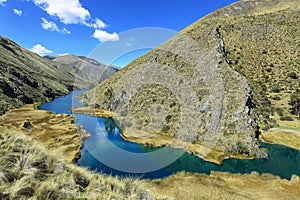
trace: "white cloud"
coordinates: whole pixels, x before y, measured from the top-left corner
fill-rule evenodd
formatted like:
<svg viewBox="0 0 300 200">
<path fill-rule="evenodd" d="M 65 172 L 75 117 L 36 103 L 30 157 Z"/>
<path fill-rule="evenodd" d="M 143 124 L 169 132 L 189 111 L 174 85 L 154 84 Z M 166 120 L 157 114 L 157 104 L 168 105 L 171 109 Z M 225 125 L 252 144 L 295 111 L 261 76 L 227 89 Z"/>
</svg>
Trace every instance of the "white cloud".
<svg viewBox="0 0 300 200">
<path fill-rule="evenodd" d="M 95 38 L 102 42 L 109 41 L 115 41 L 119 40 L 119 36 L 116 32 L 111 34 L 101 30 L 107 27 L 107 26 L 103 21 L 98 18 L 92 18 L 90 13 L 87 9 L 83 7 L 79 0 L 32 0 L 36 6 L 38 6 L 45 11 L 51 16 L 57 17 L 62 23 L 67 24 L 79 24 L 95 29 L 93 36 Z M 71 34 L 66 28 L 61 29 L 53 22 L 46 21 L 42 19 L 43 21 L 42 25 L 43 29 L 55 31 L 66 34 Z"/>
<path fill-rule="evenodd" d="M 89 25 L 95 29 L 102 29 L 107 27 L 107 25 L 101 20 L 97 18 L 94 20 L 94 23 L 92 23 Z"/>
<path fill-rule="evenodd" d="M 56 31 L 60 31 L 59 30 L 57 26 L 54 22 L 48 21 L 44 18 L 41 18 L 43 22 L 41 24 L 42 28 L 46 30 Z"/>
<path fill-rule="evenodd" d="M 62 23 L 67 24 L 86 24 L 89 19 L 91 18 L 90 13 L 87 9 L 83 8 L 79 0 L 32 0 L 35 4 L 44 10 L 51 16 L 55 16 L 59 18 Z"/>
<path fill-rule="evenodd" d="M 6 0 L 0 0 L 0 5 L 4 6 L 5 4 L 4 3 L 8 1 Z"/>
<path fill-rule="evenodd" d="M 61 29 L 59 28 L 58 27 L 54 22 L 49 21 L 44 18 L 40 18 L 42 19 L 42 21 L 41 25 L 43 29 L 47 30 L 54 31 L 64 34 L 70 34 L 70 30 L 69 32 L 66 28 Z"/>
<path fill-rule="evenodd" d="M 71 32 L 65 28 L 64 28 L 60 30 L 61 33 L 66 34 L 71 34 Z"/>
<path fill-rule="evenodd" d="M 79 0 L 32 0 L 34 3 L 45 11 L 51 16 L 53 16 L 58 17 L 61 22 L 65 24 L 82 24 L 89 27 L 96 29 L 102 29 L 108 26 L 101 20 L 97 18 L 93 19 L 92 20 L 90 12 L 85 8 L 83 7 L 82 6 Z"/>
<path fill-rule="evenodd" d="M 72 55 L 68 53 L 64 53 L 62 54 L 58 54 L 58 56 L 63 56 Z"/>
<path fill-rule="evenodd" d="M 117 33 L 113 33 L 111 34 L 105 31 L 101 30 L 95 30 L 94 35 L 93 33 L 93 37 L 97 39 L 101 42 L 114 41 L 118 41 L 119 39 L 119 35 Z"/>
<path fill-rule="evenodd" d="M 40 55 L 40 56 L 44 56 L 44 55 L 52 53 L 52 51 L 47 49 L 43 46 L 41 44 L 37 44 L 33 46 L 30 50 L 31 51 Z"/>
<path fill-rule="evenodd" d="M 13 9 L 13 11 L 16 15 L 21 16 L 22 16 L 23 12 L 22 11 L 17 9 Z"/>
</svg>

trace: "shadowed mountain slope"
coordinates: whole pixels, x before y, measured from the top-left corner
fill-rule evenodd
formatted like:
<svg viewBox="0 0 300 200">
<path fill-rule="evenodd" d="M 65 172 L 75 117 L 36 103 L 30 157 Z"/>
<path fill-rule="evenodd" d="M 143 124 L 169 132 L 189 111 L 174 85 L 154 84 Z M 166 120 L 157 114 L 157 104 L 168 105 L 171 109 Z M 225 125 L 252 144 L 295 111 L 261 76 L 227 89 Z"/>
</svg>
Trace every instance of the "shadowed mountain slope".
<svg viewBox="0 0 300 200">
<path fill-rule="evenodd" d="M 69 93 L 71 90 L 76 89 L 88 88 L 92 86 L 92 82 L 77 75 L 75 70 L 69 65 L 63 65 L 45 59 L 36 54 L 29 51 L 21 47 L 14 42 L 6 38 L 0 37 L 0 102 L 1 100 L 0 109 L 0 114 L 10 109 L 22 106 L 22 105 L 39 101 L 42 102 L 49 100 L 57 96 L 60 96 Z M 76 85 L 73 84 L 76 79 Z"/>
</svg>

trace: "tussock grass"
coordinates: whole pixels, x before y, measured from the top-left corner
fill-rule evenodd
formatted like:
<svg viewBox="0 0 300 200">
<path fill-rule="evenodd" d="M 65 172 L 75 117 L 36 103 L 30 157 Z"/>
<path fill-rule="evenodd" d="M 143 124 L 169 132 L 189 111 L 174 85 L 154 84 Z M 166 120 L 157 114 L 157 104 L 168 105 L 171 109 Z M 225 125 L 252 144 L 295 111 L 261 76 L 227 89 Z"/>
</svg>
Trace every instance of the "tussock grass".
<svg viewBox="0 0 300 200">
<path fill-rule="evenodd" d="M 46 150 L 42 145 L 29 139 L 18 133 L 7 132 L 1 132 L 0 143 L 0 199 L 4 200 L 17 199 L 41 199 L 45 200 L 60 199 L 139 199 L 140 193 L 145 194 L 151 199 L 156 199 L 150 193 L 145 190 L 144 181 L 131 178 L 121 178 L 103 175 L 91 172 L 84 168 L 72 164 L 66 163 Z"/>
<path fill-rule="evenodd" d="M 40 199 L 44 200 L 65 199 L 89 199 L 93 200 L 104 199 L 137 199 L 141 200 L 168 199 L 190 200 L 195 199 L 256 199 L 260 198 L 265 199 L 290 199 L 299 196 L 300 186 L 299 178 L 294 176 L 291 181 L 281 179 L 271 175 L 248 174 L 244 175 L 225 173 L 212 173 L 210 176 L 201 174 L 192 174 L 182 172 L 164 179 L 152 180 L 142 180 L 131 178 L 123 178 L 104 175 L 92 172 L 85 168 L 79 167 L 64 161 L 62 156 L 50 149 L 43 143 L 27 136 L 17 129 L 12 128 L 1 129 L 0 134 L 0 200 L 27 199 Z"/>
<path fill-rule="evenodd" d="M 55 153 L 60 154 L 64 157 L 66 161 L 75 161 L 80 155 L 80 151 L 82 144 L 82 140 L 90 135 L 81 127 L 75 124 L 76 118 L 68 115 L 58 114 L 58 115 L 48 111 L 42 110 L 37 110 L 37 104 L 30 104 L 18 109 L 10 110 L 4 115 L 0 116 L 0 130 L 5 130 L 10 128 L 14 129 L 18 132 L 23 132 L 27 136 L 33 139 L 42 143 Z M 25 129 L 28 125 L 31 129 Z"/>
<path fill-rule="evenodd" d="M 254 97 L 256 106 L 255 110 L 259 116 L 260 127 L 264 130 L 277 126 L 280 122 L 280 116 L 287 116 L 296 119 L 296 116 L 291 113 L 291 105 L 289 105 L 292 93 L 300 87 L 299 75 L 300 77 L 299 56 L 299 40 L 300 30 L 298 24 L 300 23 L 299 6 L 299 1 L 287 0 L 289 1 L 278 1 L 278 4 L 273 3 L 273 9 L 267 9 L 271 7 L 258 7 L 260 10 L 259 14 L 254 10 L 254 14 L 237 17 L 231 17 L 223 20 L 219 23 L 221 32 L 225 42 L 227 50 L 227 60 L 233 69 L 246 77 L 254 91 Z"/>
<path fill-rule="evenodd" d="M 265 142 L 276 144 L 279 144 L 287 146 L 300 150 L 300 131 L 287 130 L 283 129 L 273 129 L 275 130 L 270 130 L 263 133 L 262 134 L 262 140 Z"/>
<path fill-rule="evenodd" d="M 259 175 L 255 172 L 243 175 L 239 174 L 233 174 L 222 172 L 212 172 L 211 175 L 194 174 L 182 172 L 166 178 L 155 180 L 149 183 L 151 190 L 158 193 L 162 193 L 173 199 L 187 200 L 198 199 L 216 200 L 225 199 L 229 200 L 242 199 L 295 199 L 299 198 L 300 194 L 299 192 L 300 186 L 299 177 L 293 176 L 292 180 L 283 180 L 277 177 L 267 174 Z"/>
</svg>

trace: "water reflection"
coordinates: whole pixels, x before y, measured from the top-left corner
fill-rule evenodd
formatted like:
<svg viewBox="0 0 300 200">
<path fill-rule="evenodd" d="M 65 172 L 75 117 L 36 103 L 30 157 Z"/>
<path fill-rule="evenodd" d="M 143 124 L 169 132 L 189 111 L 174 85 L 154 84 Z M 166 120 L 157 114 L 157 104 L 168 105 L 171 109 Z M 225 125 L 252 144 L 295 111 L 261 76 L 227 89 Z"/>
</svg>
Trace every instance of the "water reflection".
<svg viewBox="0 0 300 200">
<path fill-rule="evenodd" d="M 179 171 L 183 171 L 203 173 L 209 174 L 212 171 L 221 171 L 235 173 L 251 173 L 252 171 L 256 171 L 260 173 L 270 173 L 288 179 L 294 174 L 300 176 L 300 151 L 287 147 L 279 145 L 273 145 L 262 143 L 261 146 L 269 150 L 269 159 L 265 160 L 261 159 L 247 160 L 230 159 L 223 162 L 222 166 L 207 162 L 195 156 L 185 153 L 178 159 L 170 165 L 158 170 L 146 173 L 127 173 L 113 169 L 105 165 L 93 156 L 93 153 L 102 153 L 111 158 L 121 156 L 114 153 L 117 151 L 111 151 L 111 146 L 107 143 L 111 143 L 119 148 L 129 152 L 139 153 L 146 156 L 148 152 L 159 150 L 159 148 L 151 148 L 122 140 L 120 136 L 120 130 L 114 120 L 91 117 L 86 115 L 77 114 L 75 115 L 78 119 L 77 123 L 83 126 L 93 136 L 84 141 L 84 145 L 81 153 L 81 157 L 77 163 L 81 166 L 85 166 L 93 170 L 109 174 L 121 176 L 136 176 L 146 178 L 159 178 L 168 176 Z M 50 110 L 57 113 L 65 113 L 69 114 L 69 109 L 71 109 L 73 105 L 80 106 L 80 103 L 78 99 L 72 100 L 72 93 L 62 98 L 58 98 L 51 102 L 41 105 L 39 109 Z M 182 150 L 169 148 L 168 149 L 166 157 L 171 157 L 182 152 Z M 91 145 L 91 144 L 96 148 L 87 150 L 86 146 Z M 120 158 L 125 165 L 129 161 L 125 158 Z M 76 95 L 81 94 L 77 90 Z M 145 163 L 138 163 L 142 165 Z"/>
</svg>

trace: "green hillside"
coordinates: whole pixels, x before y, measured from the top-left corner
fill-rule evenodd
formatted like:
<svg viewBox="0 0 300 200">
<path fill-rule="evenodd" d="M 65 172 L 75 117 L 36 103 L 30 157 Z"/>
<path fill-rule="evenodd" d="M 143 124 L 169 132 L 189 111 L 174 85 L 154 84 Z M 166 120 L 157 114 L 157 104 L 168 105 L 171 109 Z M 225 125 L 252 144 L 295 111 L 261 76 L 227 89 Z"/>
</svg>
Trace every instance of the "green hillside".
<svg viewBox="0 0 300 200">
<path fill-rule="evenodd" d="M 265 157 L 264 153 L 260 151 L 257 141 L 259 131 L 276 125 L 276 120 L 293 120 L 297 122 L 298 118 L 291 109 L 294 103 L 290 102 L 291 95 L 299 88 L 299 18 L 299 1 L 293 0 L 284 1 L 280 0 L 262 0 L 258 1 L 241 1 L 213 13 L 199 20 L 182 31 L 164 44 L 132 62 L 119 72 L 96 87 L 83 95 L 83 100 L 91 105 L 116 112 L 121 116 L 125 129 L 132 128 L 152 132 L 149 137 L 156 133 L 157 138 L 162 134 L 194 144 L 201 144 L 224 152 L 222 159 L 230 155 L 243 155 L 243 157 Z M 131 135 L 129 130 L 126 139 L 149 144 L 149 141 L 137 140 L 139 134 Z M 156 121 L 164 122 L 152 130 Z M 161 143 L 157 139 L 150 144 L 156 146 Z M 161 108 L 165 113 L 152 112 Z"/>
<path fill-rule="evenodd" d="M 39 101 L 40 103 L 68 93 L 73 89 L 82 88 L 87 88 L 91 86 L 91 82 L 76 75 L 74 68 L 68 65 L 64 65 L 47 60 L 21 47 L 12 41 L 6 38 L 0 37 L 0 114 L 1 114 L 10 109 L 22 106 L 22 105 Z M 76 85 L 73 83 L 76 79 Z"/>
</svg>

